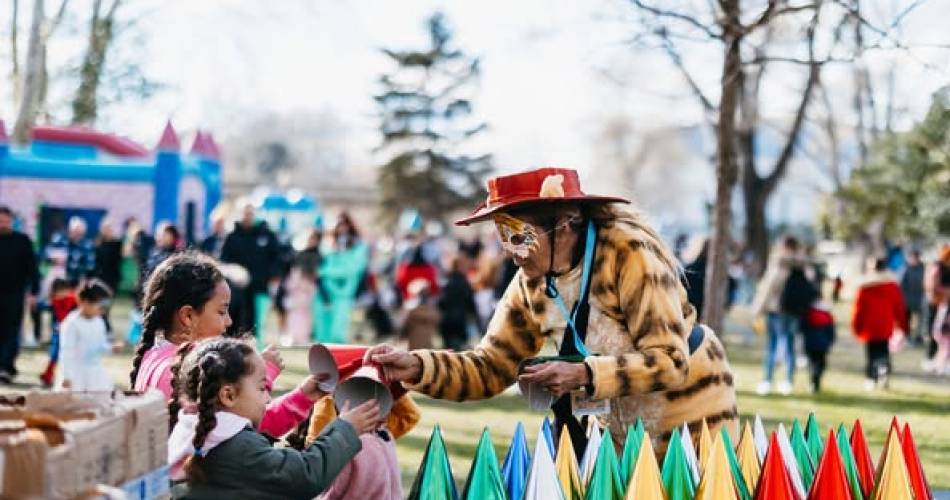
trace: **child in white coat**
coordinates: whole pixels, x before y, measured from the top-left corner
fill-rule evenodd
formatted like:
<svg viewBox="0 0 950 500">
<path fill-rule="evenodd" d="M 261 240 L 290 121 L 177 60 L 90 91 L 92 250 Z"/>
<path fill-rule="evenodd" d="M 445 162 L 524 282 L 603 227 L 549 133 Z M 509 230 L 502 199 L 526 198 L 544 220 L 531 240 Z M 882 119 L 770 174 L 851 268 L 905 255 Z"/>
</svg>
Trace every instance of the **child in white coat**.
<svg viewBox="0 0 950 500">
<path fill-rule="evenodd" d="M 67 315 L 60 328 L 60 361 L 62 369 L 58 375 L 60 379 L 56 387 L 78 391 L 106 391 L 114 389 L 114 385 L 109 374 L 103 365 L 102 356 L 113 349 L 107 337 L 106 325 L 102 316 L 104 302 L 110 299 L 112 294 L 108 286 L 96 279 L 83 283 L 77 292 L 79 307 Z"/>
</svg>

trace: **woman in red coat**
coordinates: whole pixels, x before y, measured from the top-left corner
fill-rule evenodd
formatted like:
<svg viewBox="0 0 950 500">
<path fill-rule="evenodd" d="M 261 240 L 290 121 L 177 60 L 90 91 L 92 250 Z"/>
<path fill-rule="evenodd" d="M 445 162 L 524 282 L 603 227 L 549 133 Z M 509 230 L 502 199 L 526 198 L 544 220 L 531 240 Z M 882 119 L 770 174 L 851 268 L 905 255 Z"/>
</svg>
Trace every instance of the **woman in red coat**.
<svg viewBox="0 0 950 500">
<path fill-rule="evenodd" d="M 866 388 L 870 390 L 878 383 L 886 387 L 887 383 L 886 376 L 890 371 L 889 341 L 896 328 L 907 332 L 907 319 L 901 291 L 895 276 L 887 270 L 886 260 L 881 257 L 872 261 L 873 267 L 865 277 L 859 289 L 852 316 L 852 329 L 859 340 L 866 344 L 867 362 L 866 374 L 867 378 Z"/>
</svg>

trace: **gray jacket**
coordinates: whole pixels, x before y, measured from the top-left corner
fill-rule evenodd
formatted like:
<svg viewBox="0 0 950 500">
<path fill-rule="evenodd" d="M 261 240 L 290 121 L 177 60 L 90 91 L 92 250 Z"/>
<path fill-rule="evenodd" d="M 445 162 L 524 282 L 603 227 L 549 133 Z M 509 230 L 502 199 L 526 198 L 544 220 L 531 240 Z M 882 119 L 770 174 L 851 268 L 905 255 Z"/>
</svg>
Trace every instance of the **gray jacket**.
<svg viewBox="0 0 950 500">
<path fill-rule="evenodd" d="M 282 499 L 312 499 L 328 488 L 347 463 L 361 450 L 361 442 L 352 425 L 337 418 L 328 425 L 316 440 L 305 450 L 301 452 L 291 449 L 273 448 L 265 437 L 249 427 L 212 449 L 202 461 L 204 480 L 181 483 L 172 488 L 172 498 L 192 500 L 212 499 L 255 500 Z"/>
</svg>

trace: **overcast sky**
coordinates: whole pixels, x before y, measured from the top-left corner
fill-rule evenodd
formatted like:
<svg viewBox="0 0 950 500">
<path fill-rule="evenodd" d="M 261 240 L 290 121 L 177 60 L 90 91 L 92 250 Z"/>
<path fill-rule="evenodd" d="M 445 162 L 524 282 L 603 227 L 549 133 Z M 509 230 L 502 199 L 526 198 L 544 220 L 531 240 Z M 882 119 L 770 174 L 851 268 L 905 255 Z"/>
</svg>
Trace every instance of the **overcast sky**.
<svg viewBox="0 0 950 500">
<path fill-rule="evenodd" d="M 146 105 L 113 106 L 104 125 L 151 145 L 169 116 L 182 131 L 203 125 L 224 136 L 248 117 L 267 111 L 313 110 L 337 114 L 345 129 L 347 161 L 362 163 L 372 161 L 369 151 L 376 143 L 373 94 L 376 78 L 390 67 L 379 47 L 411 48 L 425 44 L 424 19 L 437 8 L 444 11 L 455 30 L 459 47 L 483 59 L 483 76 L 475 110 L 493 128 L 484 141 L 503 169 L 545 164 L 589 166 L 595 159 L 592 143 L 605 117 L 620 113 L 628 115 L 637 129 L 696 123 L 702 118 L 693 102 L 684 94 L 682 82 L 659 55 L 633 52 L 622 43 L 631 35 L 622 18 L 627 4 L 621 0 L 486 0 L 476 1 L 400 0 L 287 0 L 262 2 L 258 0 L 132 0 L 132 7 L 149 13 L 140 19 L 141 57 L 148 74 L 171 87 Z M 931 92 L 950 81 L 947 52 L 920 49 L 912 55 L 881 54 L 903 60 L 898 91 L 911 118 L 925 111 Z M 929 0 L 907 17 L 905 34 L 911 44 L 949 43 L 945 21 L 950 17 L 950 0 Z M 719 61 L 705 53 L 689 53 L 686 58 L 705 83 L 715 88 Z M 618 85 L 602 75 L 603 68 L 626 76 L 626 86 Z M 0 114 L 10 124 L 14 114 L 6 104 Z M 830 85 L 850 85 L 839 76 L 829 75 Z M 7 71 L 6 43 L 0 67 Z M 65 49 L 52 47 L 54 62 Z M 776 87 L 775 100 L 783 99 L 782 87 Z M 5 26 L 10 13 L 3 11 L 0 17 Z"/>
</svg>

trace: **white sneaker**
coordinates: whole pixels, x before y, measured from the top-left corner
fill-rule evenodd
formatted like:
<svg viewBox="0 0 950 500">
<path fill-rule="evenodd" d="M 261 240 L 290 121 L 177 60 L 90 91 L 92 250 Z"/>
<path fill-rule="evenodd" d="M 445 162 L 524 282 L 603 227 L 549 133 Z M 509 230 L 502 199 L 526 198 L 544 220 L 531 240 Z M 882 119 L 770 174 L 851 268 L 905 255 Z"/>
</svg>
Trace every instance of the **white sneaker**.
<svg viewBox="0 0 950 500">
<path fill-rule="evenodd" d="M 756 393 L 759 395 L 768 395 L 771 391 L 771 383 L 767 381 L 761 381 L 756 388 Z"/>
<path fill-rule="evenodd" d="M 778 392 L 782 395 L 788 395 L 792 393 L 793 388 L 791 384 L 787 381 L 783 381 L 778 383 Z"/>
</svg>

